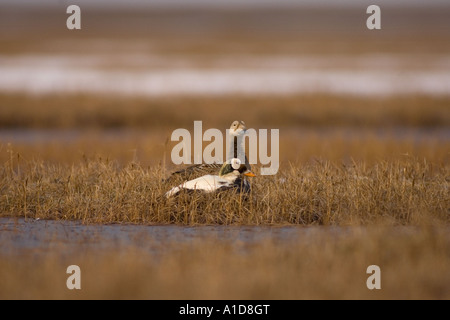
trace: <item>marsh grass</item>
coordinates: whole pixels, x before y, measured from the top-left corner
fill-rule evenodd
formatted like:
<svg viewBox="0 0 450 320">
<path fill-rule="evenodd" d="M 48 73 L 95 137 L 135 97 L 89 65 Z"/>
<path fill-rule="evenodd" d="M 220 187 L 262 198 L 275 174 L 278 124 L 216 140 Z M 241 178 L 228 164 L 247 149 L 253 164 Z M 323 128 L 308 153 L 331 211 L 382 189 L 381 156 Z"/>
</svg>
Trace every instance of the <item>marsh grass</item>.
<svg viewBox="0 0 450 320">
<path fill-rule="evenodd" d="M 31 161 L 16 165 L 12 155 L 10 160 L 0 168 L 0 213 L 4 216 L 15 216 L 45 219 L 61 219 L 80 220 L 86 223 L 126 223 L 203 225 L 208 224 L 261 225 L 365 225 L 373 223 L 411 225 L 436 222 L 449 223 L 449 200 L 448 194 L 450 179 L 448 165 L 437 165 L 410 157 L 402 161 L 388 162 L 382 161 L 368 166 L 363 162 L 348 164 L 317 160 L 309 163 L 285 165 L 277 175 L 252 178 L 252 191 L 249 195 L 237 194 L 231 191 L 216 194 L 186 193 L 168 199 L 163 194 L 182 181 L 167 181 L 160 166 L 143 167 L 134 161 L 123 166 L 113 161 L 98 159 L 87 159 L 83 162 L 71 165 L 53 164 Z"/>
<path fill-rule="evenodd" d="M 148 98 L 93 95 L 30 95 L 1 93 L 0 98 L 0 128 L 57 128 L 61 129 L 74 128 L 84 129 L 91 128 L 135 128 L 158 129 L 192 128 L 194 120 L 202 120 L 205 127 L 226 128 L 236 119 L 244 119 L 249 127 L 258 128 L 316 128 L 325 127 L 392 128 L 430 128 L 448 127 L 450 120 L 448 109 L 450 98 L 445 96 L 406 95 L 382 97 L 369 97 L 325 94 L 274 96 L 183 96 Z M 212 108 L 224 116 L 218 117 L 216 112 L 211 112 Z"/>
</svg>

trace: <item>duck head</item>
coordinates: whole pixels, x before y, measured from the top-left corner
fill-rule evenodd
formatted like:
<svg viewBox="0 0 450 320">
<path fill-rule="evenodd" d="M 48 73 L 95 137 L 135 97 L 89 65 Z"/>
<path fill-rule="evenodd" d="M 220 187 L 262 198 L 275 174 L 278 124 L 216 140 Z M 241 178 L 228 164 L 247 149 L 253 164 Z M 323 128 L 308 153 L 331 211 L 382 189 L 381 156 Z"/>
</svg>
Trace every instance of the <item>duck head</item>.
<svg viewBox="0 0 450 320">
<path fill-rule="evenodd" d="M 242 134 L 245 134 L 245 132 L 247 129 L 244 122 L 242 121 L 238 121 L 236 120 L 231 124 L 229 132 L 231 136 L 238 136 Z"/>
<path fill-rule="evenodd" d="M 255 177 L 256 175 L 248 169 L 246 165 L 241 163 L 241 161 L 237 158 L 232 158 L 232 159 L 224 163 L 220 170 L 219 175 L 221 177 L 234 175 L 232 176 L 239 176 L 241 173 L 245 176 L 251 177 Z"/>
</svg>

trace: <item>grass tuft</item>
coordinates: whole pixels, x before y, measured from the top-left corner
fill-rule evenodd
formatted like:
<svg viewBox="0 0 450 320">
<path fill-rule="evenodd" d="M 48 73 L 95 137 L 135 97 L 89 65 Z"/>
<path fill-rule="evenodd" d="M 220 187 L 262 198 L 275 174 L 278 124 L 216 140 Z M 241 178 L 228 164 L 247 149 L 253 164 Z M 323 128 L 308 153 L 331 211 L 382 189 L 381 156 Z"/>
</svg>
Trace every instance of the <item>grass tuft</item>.
<svg viewBox="0 0 450 320">
<path fill-rule="evenodd" d="M 87 159 L 83 162 L 71 165 L 53 164 L 40 161 L 28 161 L 16 166 L 14 159 L 5 163 L 0 172 L 0 211 L 2 215 L 46 219 L 80 220 L 86 223 L 122 223 L 200 225 L 216 224 L 237 225 L 365 225 L 374 223 L 412 225 L 436 221 L 449 223 L 449 195 L 450 179 L 448 165 L 437 166 L 411 157 L 403 161 L 388 162 L 381 161 L 369 166 L 362 161 L 348 165 L 327 161 L 317 161 L 304 164 L 292 164 L 274 176 L 260 176 L 251 179 L 253 189 L 249 195 L 238 194 L 233 191 L 209 194 L 197 193 L 192 194 L 186 193 L 167 199 L 164 195 L 175 183 L 166 183 L 160 166 L 142 167 L 139 163 L 131 162 L 123 166 L 114 161 L 98 159 Z"/>
</svg>

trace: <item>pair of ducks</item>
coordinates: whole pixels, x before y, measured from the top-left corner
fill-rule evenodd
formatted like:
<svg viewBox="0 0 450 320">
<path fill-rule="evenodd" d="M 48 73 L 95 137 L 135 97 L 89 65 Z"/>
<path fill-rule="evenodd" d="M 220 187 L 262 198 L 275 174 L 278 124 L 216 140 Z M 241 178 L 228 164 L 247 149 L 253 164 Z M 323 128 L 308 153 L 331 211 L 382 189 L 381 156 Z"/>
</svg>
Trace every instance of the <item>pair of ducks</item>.
<svg viewBox="0 0 450 320">
<path fill-rule="evenodd" d="M 220 168 L 218 175 L 207 174 L 192 180 L 186 181 L 166 192 L 165 196 L 169 198 L 184 190 L 201 191 L 207 193 L 230 189 L 234 189 L 238 192 L 243 192 L 248 193 L 250 190 L 250 184 L 244 177 L 253 177 L 256 175 L 251 172 L 251 168 L 246 155 L 244 164 L 237 158 L 238 148 L 244 155 L 244 146 L 237 143 L 237 137 L 244 135 L 246 130 L 244 121 L 235 121 L 231 124 L 229 133 L 230 137 L 234 139 L 234 144 L 233 157 L 225 162 Z M 192 166 L 182 170 L 174 172 L 171 176 L 178 175 L 192 175 L 192 173 L 202 172 L 204 173 L 219 169 L 217 164 L 201 164 Z"/>
</svg>

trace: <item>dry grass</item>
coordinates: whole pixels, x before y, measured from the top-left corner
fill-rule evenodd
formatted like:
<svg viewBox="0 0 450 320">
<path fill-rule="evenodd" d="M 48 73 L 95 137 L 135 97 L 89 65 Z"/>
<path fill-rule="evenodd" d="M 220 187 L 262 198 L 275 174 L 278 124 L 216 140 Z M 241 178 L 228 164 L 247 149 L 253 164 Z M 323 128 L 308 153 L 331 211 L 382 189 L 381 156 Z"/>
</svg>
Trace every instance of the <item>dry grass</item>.
<svg viewBox="0 0 450 320">
<path fill-rule="evenodd" d="M 450 239 L 447 227 L 435 228 L 354 228 L 337 232 L 321 229 L 322 233 L 305 228 L 305 233 L 297 241 L 281 244 L 269 240 L 261 243 L 251 244 L 226 242 L 211 238 L 185 243 L 164 243 L 163 254 L 157 258 L 147 251 L 134 248 L 119 248 L 113 251 L 89 251 L 81 250 L 69 256 L 61 253 L 65 251 L 64 243 L 52 251 L 36 251 L 32 254 L 23 252 L 14 257 L 2 256 L 0 260 L 0 299 L 450 299 L 450 279 L 448 271 L 450 267 Z M 75 263 L 81 267 L 81 290 L 67 290 L 66 285 L 66 267 Z M 366 286 L 366 268 L 373 263 L 381 267 L 381 290 L 368 290 Z"/>
<path fill-rule="evenodd" d="M 403 161 L 379 162 L 369 166 L 364 163 L 340 164 L 327 161 L 318 161 L 301 165 L 285 165 L 276 176 L 261 176 L 253 179 L 253 191 L 248 197 L 232 193 L 205 195 L 182 195 L 174 199 L 167 199 L 162 195 L 175 184 L 163 182 L 163 171 L 158 165 L 145 168 L 134 162 L 121 167 L 117 162 L 105 160 L 89 160 L 73 165 L 49 164 L 42 162 L 30 161 L 16 167 L 12 159 L 0 169 L 0 214 L 8 216 L 21 216 L 45 219 L 64 219 L 81 220 L 87 223 L 106 223 L 185 224 L 190 225 L 207 224 L 269 225 L 278 224 L 365 225 L 375 223 L 402 224 L 419 224 L 436 221 L 448 224 L 450 200 L 448 196 L 450 181 L 448 164 L 439 166 L 410 157 Z"/>
<path fill-rule="evenodd" d="M 35 96 L 16 94 L 0 94 L 0 128 L 53 128 L 66 129 L 74 128 L 85 129 L 132 128 L 159 129 L 192 128 L 194 120 L 202 120 L 205 128 L 226 128 L 236 119 L 244 119 L 249 126 L 256 128 L 312 128 L 343 127 L 366 128 L 441 128 L 450 126 L 450 115 L 448 108 L 450 97 L 415 96 L 373 97 L 360 97 L 318 94 L 314 95 L 248 97 L 244 96 L 194 97 L 173 97 L 149 99 L 141 98 L 96 96 L 62 95 Z M 217 110 L 221 116 L 210 110 Z"/>
</svg>

